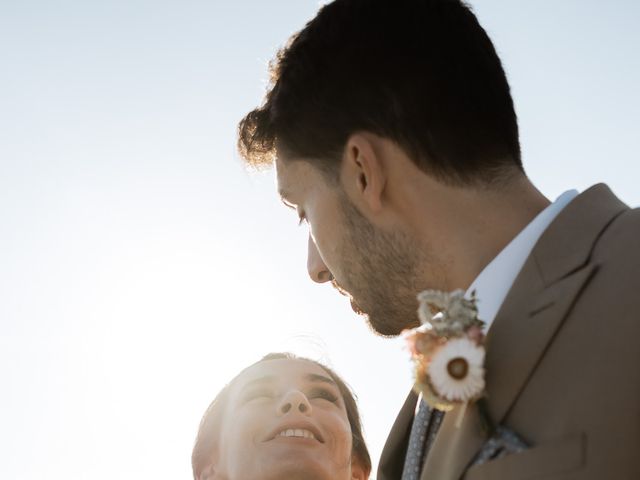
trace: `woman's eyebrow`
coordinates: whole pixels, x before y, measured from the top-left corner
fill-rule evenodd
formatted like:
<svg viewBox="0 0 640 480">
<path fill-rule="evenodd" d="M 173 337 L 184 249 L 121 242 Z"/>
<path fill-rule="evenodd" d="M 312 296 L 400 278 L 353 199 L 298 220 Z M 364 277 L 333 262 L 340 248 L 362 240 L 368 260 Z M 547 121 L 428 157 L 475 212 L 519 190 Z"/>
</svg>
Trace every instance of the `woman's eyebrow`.
<svg viewBox="0 0 640 480">
<path fill-rule="evenodd" d="M 278 378 L 274 375 L 266 375 L 261 377 L 251 380 L 244 384 L 241 388 L 242 392 L 253 387 L 274 383 Z M 304 376 L 307 381 L 315 383 L 324 383 L 332 386 L 338 389 L 338 387 L 335 381 L 329 377 L 319 374 L 311 373 Z"/>
<path fill-rule="evenodd" d="M 335 381 L 327 376 L 312 373 L 305 376 L 308 381 L 314 382 L 318 382 L 325 383 L 335 386 L 337 389 L 337 385 Z"/>
<path fill-rule="evenodd" d="M 242 390 L 253 387 L 257 385 L 261 385 L 271 383 L 277 378 L 273 375 L 266 375 L 249 381 L 245 384 L 242 386 Z"/>
</svg>

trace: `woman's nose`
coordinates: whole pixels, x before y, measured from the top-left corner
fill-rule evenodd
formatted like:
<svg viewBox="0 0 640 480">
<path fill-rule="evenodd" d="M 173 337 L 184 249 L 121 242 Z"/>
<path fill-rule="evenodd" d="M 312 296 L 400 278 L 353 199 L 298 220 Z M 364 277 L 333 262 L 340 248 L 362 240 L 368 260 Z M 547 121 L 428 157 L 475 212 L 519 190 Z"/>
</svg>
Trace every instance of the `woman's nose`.
<svg viewBox="0 0 640 480">
<path fill-rule="evenodd" d="M 308 242 L 308 252 L 307 267 L 310 278 L 315 282 L 320 283 L 324 283 L 332 280 L 333 278 L 331 273 L 324 263 L 319 253 L 316 245 L 311 235 L 309 235 Z"/>
<path fill-rule="evenodd" d="M 310 415 L 312 411 L 312 408 L 305 394 L 297 390 L 291 390 L 284 394 L 277 407 L 278 415 L 285 415 L 289 413 L 294 413 L 298 412 L 306 415 Z"/>
</svg>

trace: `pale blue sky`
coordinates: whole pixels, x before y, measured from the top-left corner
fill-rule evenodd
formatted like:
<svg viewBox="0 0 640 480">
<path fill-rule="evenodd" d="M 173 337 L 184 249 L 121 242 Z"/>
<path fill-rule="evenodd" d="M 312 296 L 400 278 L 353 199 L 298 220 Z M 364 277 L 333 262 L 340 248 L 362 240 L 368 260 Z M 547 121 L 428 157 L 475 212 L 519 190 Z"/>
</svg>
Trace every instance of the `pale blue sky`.
<svg viewBox="0 0 640 480">
<path fill-rule="evenodd" d="M 376 338 L 331 288 L 310 283 L 305 273 L 306 231 L 277 199 L 272 173 L 248 175 L 234 152 L 236 122 L 260 101 L 266 81 L 266 64 L 281 44 L 318 10 L 317 0 L 245 1 L 0 1 L 0 390 L 0 477 L 10 479 L 78 479 L 189 478 L 189 452 L 201 413 L 220 387 L 241 368 L 269 350 L 291 349 L 330 361 L 359 394 L 367 438 L 376 463 L 387 432 L 410 385 L 408 357 L 400 341 Z M 554 198 L 567 188 L 582 189 L 604 180 L 630 205 L 640 205 L 637 141 L 640 122 L 639 4 L 634 1 L 517 1 L 479 0 L 471 2 L 503 59 L 520 119 L 525 168 L 544 194 Z"/>
</svg>

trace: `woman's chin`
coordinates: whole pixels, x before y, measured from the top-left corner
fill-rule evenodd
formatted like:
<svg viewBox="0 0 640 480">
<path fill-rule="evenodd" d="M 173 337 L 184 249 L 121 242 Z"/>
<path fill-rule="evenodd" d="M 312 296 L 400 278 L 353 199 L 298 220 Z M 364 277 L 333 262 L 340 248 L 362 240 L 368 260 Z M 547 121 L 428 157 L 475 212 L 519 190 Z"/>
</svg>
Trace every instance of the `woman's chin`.
<svg viewBox="0 0 640 480">
<path fill-rule="evenodd" d="M 343 477 L 350 478 L 337 473 L 333 462 L 323 456 L 318 454 L 318 450 L 314 448 L 305 448 L 299 445 L 295 446 L 288 446 L 282 442 L 265 455 L 261 463 L 260 476 L 253 478 L 264 480 L 335 480 Z"/>
<path fill-rule="evenodd" d="M 291 458 L 276 464 L 276 463 L 271 464 L 268 468 L 263 469 L 255 479 L 256 480 L 336 480 L 333 475 L 320 465 Z"/>
</svg>

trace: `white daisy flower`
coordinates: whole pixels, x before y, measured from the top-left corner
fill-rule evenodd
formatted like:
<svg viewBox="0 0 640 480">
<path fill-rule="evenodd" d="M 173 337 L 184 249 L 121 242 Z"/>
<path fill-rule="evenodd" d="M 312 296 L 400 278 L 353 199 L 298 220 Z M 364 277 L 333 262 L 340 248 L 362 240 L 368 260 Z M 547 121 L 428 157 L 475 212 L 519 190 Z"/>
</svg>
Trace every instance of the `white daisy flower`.
<svg viewBox="0 0 640 480">
<path fill-rule="evenodd" d="M 485 351 L 483 347 L 466 338 L 457 338 L 448 341 L 442 348 L 435 353 L 428 368 L 428 373 L 435 392 L 441 397 L 451 402 L 464 402 L 474 399 L 482 393 L 485 386 L 483 366 Z"/>
</svg>

